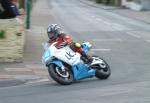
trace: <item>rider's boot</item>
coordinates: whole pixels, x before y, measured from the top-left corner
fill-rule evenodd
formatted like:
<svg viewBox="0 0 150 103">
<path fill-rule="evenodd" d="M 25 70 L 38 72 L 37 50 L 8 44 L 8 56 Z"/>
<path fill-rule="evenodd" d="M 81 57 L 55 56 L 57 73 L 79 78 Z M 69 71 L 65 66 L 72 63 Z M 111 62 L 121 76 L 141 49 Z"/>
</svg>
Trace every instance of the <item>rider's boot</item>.
<svg viewBox="0 0 150 103">
<path fill-rule="evenodd" d="M 93 60 L 93 58 L 88 55 L 84 52 L 82 52 L 81 55 L 83 56 L 85 64 L 86 63 L 87 64 L 91 64 Z"/>
<path fill-rule="evenodd" d="M 93 58 L 89 56 L 88 56 L 87 60 L 87 64 L 91 64 L 93 60 Z"/>
</svg>

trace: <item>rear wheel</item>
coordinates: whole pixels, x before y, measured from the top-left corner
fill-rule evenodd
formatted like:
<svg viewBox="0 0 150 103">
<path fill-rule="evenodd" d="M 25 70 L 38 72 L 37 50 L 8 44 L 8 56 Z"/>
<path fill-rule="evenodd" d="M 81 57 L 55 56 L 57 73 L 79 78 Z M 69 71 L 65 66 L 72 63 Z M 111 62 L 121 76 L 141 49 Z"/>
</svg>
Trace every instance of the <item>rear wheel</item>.
<svg viewBox="0 0 150 103">
<path fill-rule="evenodd" d="M 72 83 L 73 81 L 73 75 L 71 71 L 66 67 L 65 67 L 63 71 L 59 66 L 58 66 L 54 64 L 50 64 L 48 68 L 49 75 L 51 76 L 53 80 L 54 80 L 60 84 L 64 85 L 68 85 Z"/>
<path fill-rule="evenodd" d="M 93 56 L 93 57 L 102 61 L 102 63 L 98 64 L 95 65 L 96 69 L 96 77 L 100 79 L 107 79 L 111 74 L 111 70 L 109 66 L 105 60 L 97 56 Z"/>
</svg>

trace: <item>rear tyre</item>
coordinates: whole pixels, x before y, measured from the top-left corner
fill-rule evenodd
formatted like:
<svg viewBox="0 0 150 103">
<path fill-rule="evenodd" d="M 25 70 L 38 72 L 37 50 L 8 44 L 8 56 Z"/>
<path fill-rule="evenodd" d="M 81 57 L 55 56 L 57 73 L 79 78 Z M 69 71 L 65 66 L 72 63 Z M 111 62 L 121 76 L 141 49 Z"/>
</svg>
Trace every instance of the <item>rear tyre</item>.
<svg viewBox="0 0 150 103">
<path fill-rule="evenodd" d="M 48 70 L 49 74 L 53 80 L 62 85 L 68 85 L 72 84 L 73 80 L 73 75 L 71 71 L 66 67 L 65 66 L 65 71 L 63 71 L 59 68 L 61 67 L 58 67 L 58 66 L 54 64 L 50 64 L 48 67 Z"/>
<path fill-rule="evenodd" d="M 103 63 L 99 64 L 96 65 L 96 77 L 100 79 L 107 79 L 111 74 L 111 70 L 109 66 L 105 60 L 101 58 L 96 56 L 96 58 L 97 58 L 101 60 L 102 60 Z M 95 56 L 94 55 L 94 57 L 95 57 Z"/>
</svg>

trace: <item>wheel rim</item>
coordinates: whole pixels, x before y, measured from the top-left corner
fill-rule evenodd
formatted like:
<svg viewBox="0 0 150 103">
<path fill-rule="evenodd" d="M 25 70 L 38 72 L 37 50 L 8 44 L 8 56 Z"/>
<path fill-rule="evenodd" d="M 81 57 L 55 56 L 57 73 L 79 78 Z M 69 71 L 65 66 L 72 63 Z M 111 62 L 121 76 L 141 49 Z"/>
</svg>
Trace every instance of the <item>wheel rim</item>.
<svg viewBox="0 0 150 103">
<path fill-rule="evenodd" d="M 107 64 L 103 61 L 103 63 L 99 64 L 102 72 L 106 73 L 109 72 Z"/>
<path fill-rule="evenodd" d="M 107 65 L 104 60 L 98 57 L 98 59 L 102 61 L 103 62 L 99 64 L 101 71 L 106 72 L 108 72 L 108 68 Z"/>
<path fill-rule="evenodd" d="M 99 64 L 102 69 L 108 68 L 107 67 L 107 66 L 104 62 Z"/>
<path fill-rule="evenodd" d="M 69 76 L 70 76 L 68 71 L 67 70 L 63 71 L 58 67 L 56 67 L 56 71 L 58 75 L 64 78 L 69 78 Z"/>
<path fill-rule="evenodd" d="M 109 72 L 107 68 L 103 69 L 100 70 L 100 71 L 106 74 L 110 73 Z"/>
<path fill-rule="evenodd" d="M 101 67 L 100 71 L 104 73 L 105 74 L 109 74 L 110 70 L 109 72 L 109 66 L 108 68 L 107 64 L 104 63 L 103 67 Z M 105 66 L 104 67 L 104 65 L 105 65 Z"/>
</svg>

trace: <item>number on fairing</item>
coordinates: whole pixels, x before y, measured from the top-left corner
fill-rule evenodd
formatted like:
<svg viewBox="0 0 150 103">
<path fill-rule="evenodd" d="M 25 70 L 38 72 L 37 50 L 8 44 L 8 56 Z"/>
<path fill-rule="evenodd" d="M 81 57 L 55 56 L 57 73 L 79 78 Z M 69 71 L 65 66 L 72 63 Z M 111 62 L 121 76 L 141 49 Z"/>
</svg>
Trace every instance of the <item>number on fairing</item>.
<svg viewBox="0 0 150 103">
<path fill-rule="evenodd" d="M 73 58 L 76 54 L 76 53 L 71 51 L 67 51 L 65 55 L 65 57 L 69 60 L 73 59 Z"/>
</svg>

